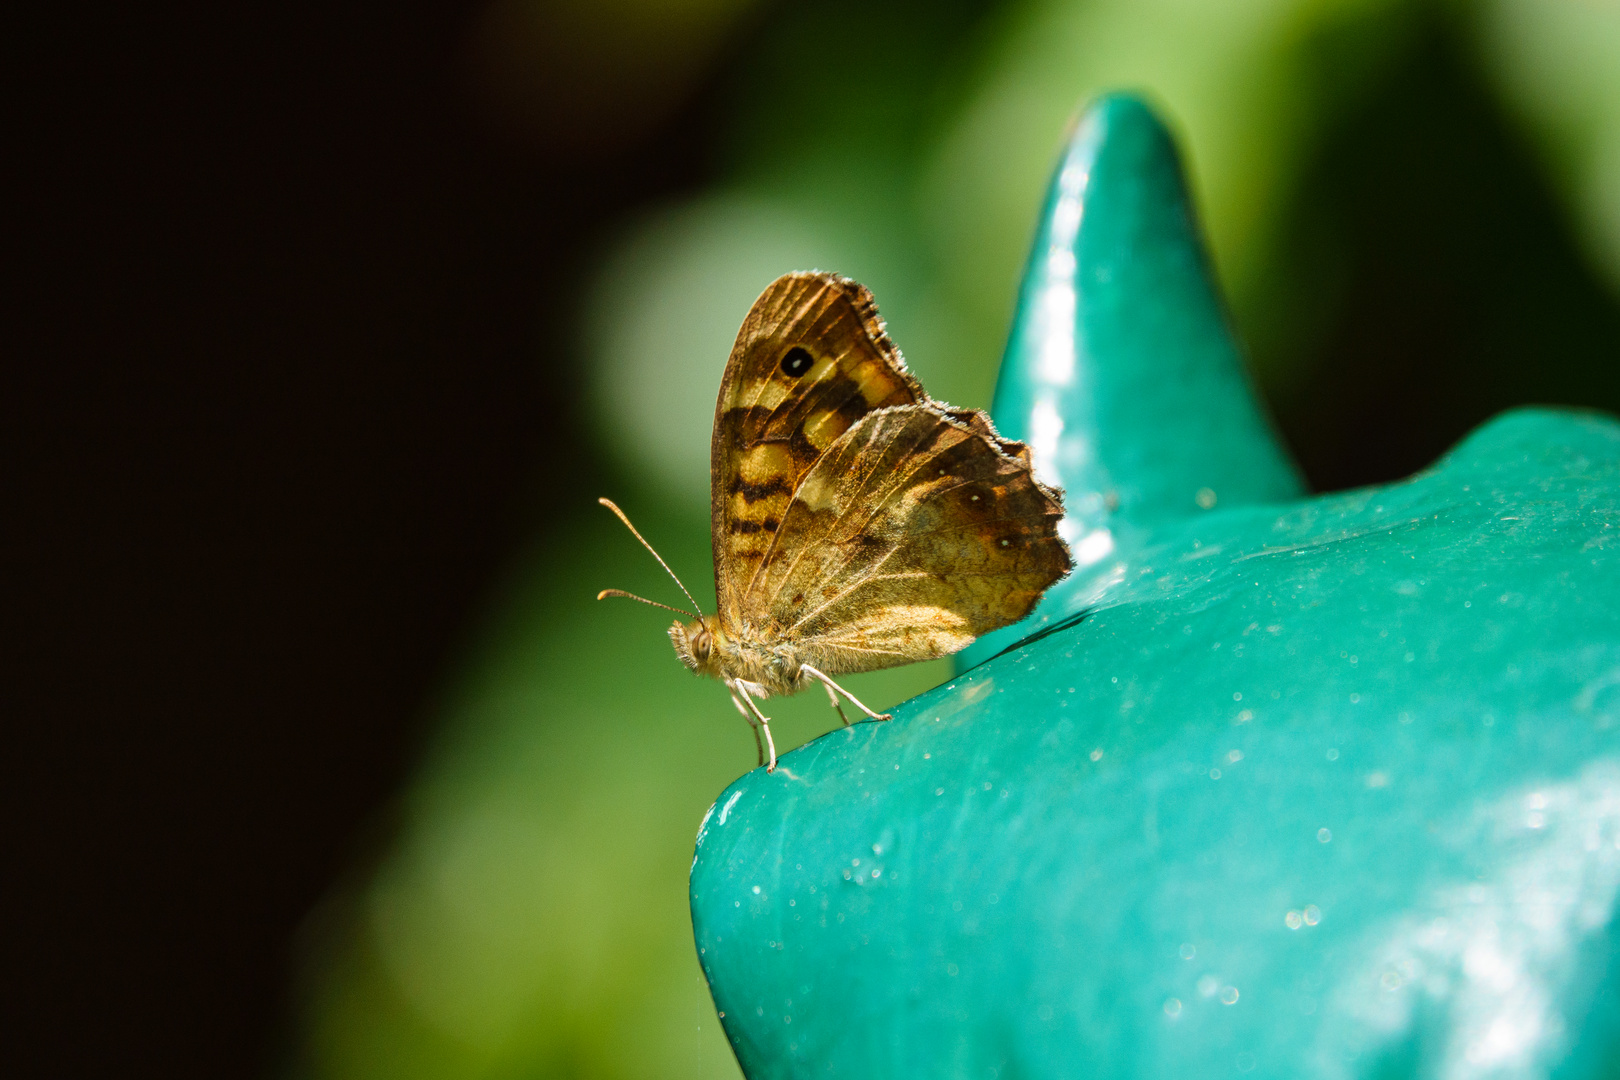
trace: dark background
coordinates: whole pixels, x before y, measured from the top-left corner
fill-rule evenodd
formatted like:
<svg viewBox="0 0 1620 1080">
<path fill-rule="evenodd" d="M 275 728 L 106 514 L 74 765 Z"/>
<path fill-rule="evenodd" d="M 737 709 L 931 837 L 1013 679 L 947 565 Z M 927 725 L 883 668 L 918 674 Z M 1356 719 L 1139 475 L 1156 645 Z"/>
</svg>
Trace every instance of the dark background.
<svg viewBox="0 0 1620 1080">
<path fill-rule="evenodd" d="M 7 276 L 4 507 L 6 646 L 7 945 L 4 1068 L 9 1075 L 227 1076 L 264 1074 L 284 1056 L 293 932 L 378 828 L 412 758 L 434 689 L 503 563 L 566 501 L 595 494 L 581 435 L 572 323 L 587 246 L 627 208 L 702 184 L 728 67 L 785 7 L 770 4 L 673 108 L 612 149 L 517 137 L 474 104 L 466 50 L 476 5 L 148 5 L 120 12 L 57 6 L 9 29 Z M 1313 289 L 1310 329 L 1261 366 L 1279 422 L 1316 486 L 1335 488 L 1394 478 L 1421 466 L 1481 418 L 1521 400 L 1620 406 L 1620 310 L 1578 258 L 1540 175 L 1473 75 L 1439 35 L 1432 35 L 1327 135 L 1293 209 L 1278 272 Z"/>
<path fill-rule="evenodd" d="M 277 1039 L 293 929 L 357 850 L 357 832 L 403 778 L 426 699 L 501 560 L 546 519 L 549 506 L 527 496 L 538 469 L 553 500 L 592 490 L 570 412 L 577 383 L 564 359 L 579 245 L 602 222 L 636 201 L 691 181 L 699 154 L 677 116 L 641 141 L 632 169 L 600 158 L 585 170 L 499 135 L 468 103 L 461 50 L 476 9 L 465 4 L 139 5 L 123 12 L 58 9 L 27 32 L 11 95 L 22 150 L 6 152 L 23 185 L 9 217 L 7 558 L 10 657 L 19 676 L 6 695 L 11 823 L 4 1072 L 25 1063 L 33 1075 L 257 1075 Z"/>
</svg>

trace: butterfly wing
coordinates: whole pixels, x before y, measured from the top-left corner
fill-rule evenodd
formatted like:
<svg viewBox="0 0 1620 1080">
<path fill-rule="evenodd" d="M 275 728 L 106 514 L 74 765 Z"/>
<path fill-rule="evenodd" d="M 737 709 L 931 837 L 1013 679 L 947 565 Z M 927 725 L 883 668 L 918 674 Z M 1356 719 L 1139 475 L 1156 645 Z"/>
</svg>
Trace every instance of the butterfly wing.
<svg viewBox="0 0 1620 1080">
<path fill-rule="evenodd" d="M 819 458 L 863 416 L 875 409 L 927 400 L 889 339 L 870 293 L 856 282 L 831 274 L 809 272 L 784 275 L 769 286 L 755 302 L 741 328 L 724 373 L 716 409 L 712 446 L 712 531 L 719 615 L 724 625 L 736 626 L 746 617 L 738 601 L 757 576 L 764 555 L 773 545 L 794 491 Z"/>
<path fill-rule="evenodd" d="M 745 619 L 767 640 L 794 640 L 804 658 L 830 674 L 870 670 L 954 653 L 982 634 L 1025 618 L 1045 590 L 1072 568 L 1069 553 L 1056 531 L 1063 512 L 1060 493 L 1035 482 L 1025 445 L 998 437 L 986 414 L 925 402 L 873 411 L 851 426 L 811 467 L 790 500 L 759 574 L 739 599 Z"/>
</svg>

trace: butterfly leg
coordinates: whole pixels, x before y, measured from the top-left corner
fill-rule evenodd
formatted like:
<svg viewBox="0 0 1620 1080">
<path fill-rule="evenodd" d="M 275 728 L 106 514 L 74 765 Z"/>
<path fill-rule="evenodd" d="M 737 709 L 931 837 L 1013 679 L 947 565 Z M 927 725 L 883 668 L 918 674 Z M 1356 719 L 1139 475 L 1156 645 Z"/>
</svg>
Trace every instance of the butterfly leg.
<svg viewBox="0 0 1620 1080">
<path fill-rule="evenodd" d="M 734 689 L 731 695 L 732 702 L 748 724 L 755 738 L 759 765 L 765 764 L 765 747 L 760 735 L 760 728 L 750 712 L 738 698 L 737 694 Z"/>
<path fill-rule="evenodd" d="M 774 772 L 777 761 L 774 743 L 769 726 L 769 718 L 764 715 L 749 693 L 745 685 L 735 680 L 731 685 L 735 695 L 747 706 L 758 723 L 757 739 L 759 731 L 763 732 L 765 742 L 769 758 L 766 772 Z"/>
<path fill-rule="evenodd" d="M 838 713 L 844 726 L 849 726 L 851 723 L 843 711 L 836 692 L 831 687 L 824 684 L 824 688 L 827 692 L 832 706 Z"/>
<path fill-rule="evenodd" d="M 892 718 L 890 714 L 878 714 L 869 709 L 852 694 L 837 683 L 824 673 L 808 664 L 801 664 L 801 670 L 823 683 L 830 693 L 835 692 L 841 694 L 868 717 L 874 720 L 885 721 Z"/>
</svg>

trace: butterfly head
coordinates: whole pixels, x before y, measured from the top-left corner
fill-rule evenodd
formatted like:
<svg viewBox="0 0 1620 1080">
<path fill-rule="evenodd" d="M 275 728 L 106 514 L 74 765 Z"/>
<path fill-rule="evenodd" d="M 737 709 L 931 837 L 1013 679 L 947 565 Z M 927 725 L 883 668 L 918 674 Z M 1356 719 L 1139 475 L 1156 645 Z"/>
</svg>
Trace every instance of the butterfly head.
<svg viewBox="0 0 1620 1080">
<path fill-rule="evenodd" d="M 676 653 L 685 665 L 696 674 L 714 676 L 719 673 L 721 656 L 726 649 L 727 641 L 718 624 L 718 618 L 713 616 L 701 616 L 695 621 L 690 623 L 676 622 L 670 627 L 669 634 Z"/>
</svg>

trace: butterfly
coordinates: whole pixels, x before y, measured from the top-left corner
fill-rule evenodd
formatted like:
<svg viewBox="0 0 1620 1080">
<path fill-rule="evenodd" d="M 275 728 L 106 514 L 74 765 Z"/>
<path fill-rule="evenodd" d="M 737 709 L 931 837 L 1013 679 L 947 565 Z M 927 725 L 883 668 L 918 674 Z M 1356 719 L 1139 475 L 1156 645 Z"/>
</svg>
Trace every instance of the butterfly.
<svg viewBox="0 0 1620 1080">
<path fill-rule="evenodd" d="M 615 503 L 601 499 L 669 573 L 696 609 L 689 612 L 611 588 L 597 595 L 625 597 L 691 617 L 668 630 L 677 656 L 694 673 L 719 679 L 754 732 L 761 765 L 774 772 L 777 753 L 760 701 L 821 685 L 846 725 L 840 695 L 873 720 L 890 719 L 869 709 L 832 678 L 953 654 L 984 633 L 1021 620 L 1073 564 L 1057 528 L 1063 513 L 1061 492 L 1036 481 L 1027 445 L 1000 437 L 984 411 L 956 409 L 928 397 L 889 338 L 870 291 L 848 278 L 818 271 L 785 274 L 767 287 L 748 312 L 726 365 L 718 396 L 711 447 L 711 527 L 718 611 L 704 616 L 689 591 Z"/>
</svg>

